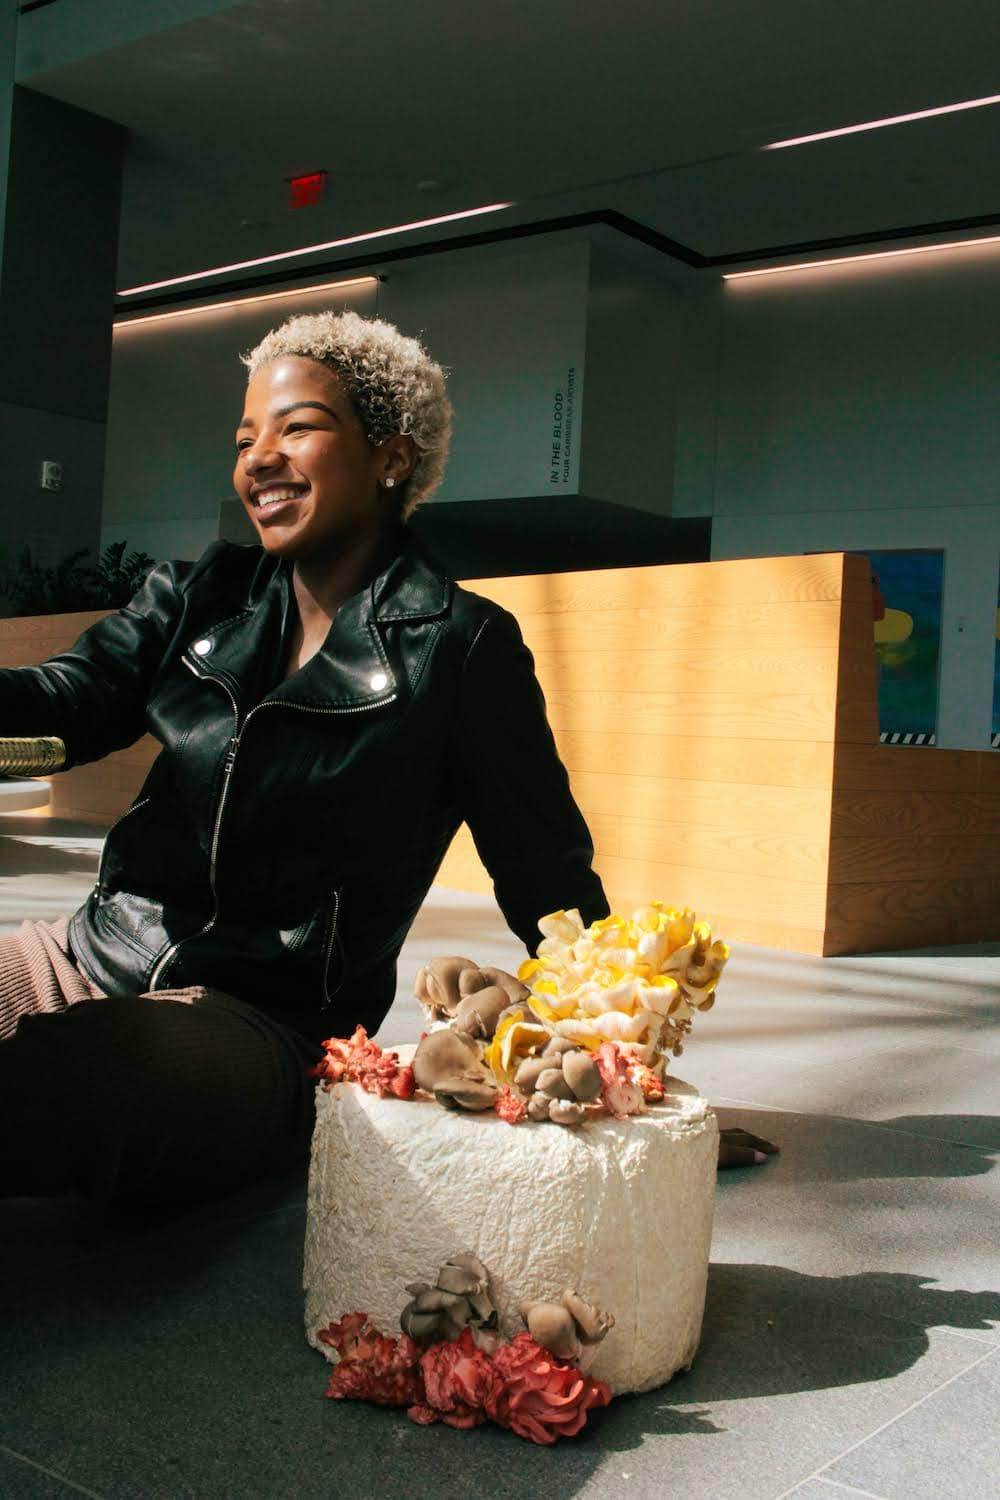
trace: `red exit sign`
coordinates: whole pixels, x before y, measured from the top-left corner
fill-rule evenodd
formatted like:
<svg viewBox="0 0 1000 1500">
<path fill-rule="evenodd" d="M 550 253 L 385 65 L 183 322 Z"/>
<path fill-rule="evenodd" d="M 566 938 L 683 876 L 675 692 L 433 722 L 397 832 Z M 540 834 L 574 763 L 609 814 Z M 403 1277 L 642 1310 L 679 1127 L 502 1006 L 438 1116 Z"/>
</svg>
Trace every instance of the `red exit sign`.
<svg viewBox="0 0 1000 1500">
<path fill-rule="evenodd" d="M 324 170 L 290 178 L 290 211 L 313 205 L 321 199 L 327 174 Z"/>
</svg>

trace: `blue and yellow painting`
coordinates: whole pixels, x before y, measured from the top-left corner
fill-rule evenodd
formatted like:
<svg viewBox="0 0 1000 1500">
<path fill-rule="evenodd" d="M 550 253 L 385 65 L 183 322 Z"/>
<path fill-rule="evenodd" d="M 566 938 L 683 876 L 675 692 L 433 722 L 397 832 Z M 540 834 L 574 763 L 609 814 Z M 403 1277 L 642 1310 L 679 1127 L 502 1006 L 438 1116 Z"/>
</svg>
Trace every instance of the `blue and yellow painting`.
<svg viewBox="0 0 1000 1500">
<path fill-rule="evenodd" d="M 878 689 L 880 733 L 931 735 L 936 732 L 944 553 L 939 550 L 910 549 L 867 553 L 872 568 L 874 628 L 879 678 Z"/>
</svg>

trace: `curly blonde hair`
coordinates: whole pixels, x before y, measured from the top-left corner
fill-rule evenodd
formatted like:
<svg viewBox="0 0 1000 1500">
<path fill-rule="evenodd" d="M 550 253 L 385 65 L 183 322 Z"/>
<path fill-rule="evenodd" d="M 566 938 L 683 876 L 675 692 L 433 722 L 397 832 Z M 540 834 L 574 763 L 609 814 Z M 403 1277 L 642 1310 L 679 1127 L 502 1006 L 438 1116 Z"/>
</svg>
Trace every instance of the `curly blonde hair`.
<svg viewBox="0 0 1000 1500">
<path fill-rule="evenodd" d="M 316 359 L 337 373 L 373 447 L 395 434 L 409 434 L 415 441 L 418 456 L 412 472 L 398 493 L 403 518 L 436 489 L 443 475 L 451 436 L 452 408 L 447 397 L 444 369 L 429 357 L 419 340 L 403 335 L 395 326 L 383 320 L 365 318 L 353 312 L 296 315 L 266 335 L 256 347 L 241 357 L 251 377 L 262 367 L 286 356 Z"/>
</svg>

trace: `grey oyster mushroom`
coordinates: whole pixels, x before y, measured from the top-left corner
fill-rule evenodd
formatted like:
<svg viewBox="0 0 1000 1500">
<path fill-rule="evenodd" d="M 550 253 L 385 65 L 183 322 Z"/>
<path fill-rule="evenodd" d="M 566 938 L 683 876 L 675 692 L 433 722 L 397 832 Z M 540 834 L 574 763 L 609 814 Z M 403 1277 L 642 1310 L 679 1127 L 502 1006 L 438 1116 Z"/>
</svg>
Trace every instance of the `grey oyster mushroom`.
<svg viewBox="0 0 1000 1500">
<path fill-rule="evenodd" d="M 427 1011 L 432 1021 L 448 1020 L 454 1015 L 462 997 L 459 987 L 460 976 L 463 972 L 477 969 L 471 960 L 457 956 L 447 956 L 433 959 L 418 971 L 415 982 L 415 994 Z"/>
<path fill-rule="evenodd" d="M 542 1055 L 533 1055 L 526 1058 L 517 1069 L 514 1080 L 517 1087 L 527 1095 L 534 1093 L 539 1075 L 547 1069 L 551 1068 L 551 1060 Z"/>
<path fill-rule="evenodd" d="M 572 1362 L 578 1358 L 582 1351 L 581 1342 L 572 1316 L 566 1308 L 554 1303 L 523 1304 L 520 1311 L 529 1332 L 536 1343 L 561 1359 Z"/>
<path fill-rule="evenodd" d="M 562 1057 L 562 1072 L 575 1098 L 584 1103 L 597 1099 L 600 1093 L 602 1082 L 600 1071 L 591 1054 L 582 1049 L 564 1051 Z"/>
<path fill-rule="evenodd" d="M 547 1044 L 543 1051 L 543 1055 L 549 1057 L 578 1049 L 577 1044 L 568 1038 L 560 1036 L 553 1036 Z"/>
<path fill-rule="evenodd" d="M 590 1361 L 596 1346 L 614 1325 L 614 1318 L 586 1301 L 570 1289 L 564 1291 L 559 1303 L 542 1302 L 522 1305 L 520 1311 L 530 1333 L 537 1343 L 559 1358 L 584 1366 Z"/>
<path fill-rule="evenodd" d="M 411 1298 L 400 1316 L 400 1326 L 415 1342 L 424 1344 L 444 1339 L 455 1340 L 467 1326 L 476 1344 L 487 1353 L 494 1352 L 499 1343 L 496 1308 L 491 1295 L 488 1270 L 472 1252 L 461 1252 L 450 1257 L 439 1270 L 437 1287 L 420 1281 L 405 1287 Z"/>
<path fill-rule="evenodd" d="M 485 1064 L 481 1044 L 462 1030 L 444 1028 L 425 1035 L 417 1046 L 412 1063 L 415 1083 L 420 1089 L 433 1094 L 437 1101 L 447 1107 L 477 1110 L 492 1108 L 496 1092 L 492 1077 Z"/>
<path fill-rule="evenodd" d="M 541 1092 L 553 1099 L 571 1100 L 574 1096 L 572 1088 L 566 1079 L 562 1068 L 549 1066 L 537 1076 L 535 1086 L 536 1092 Z"/>
<path fill-rule="evenodd" d="M 438 1084 L 433 1091 L 435 1099 L 446 1108 L 461 1109 L 471 1111 L 490 1110 L 493 1106 L 496 1090 L 491 1080 L 485 1076 L 481 1079 L 461 1077 L 447 1079 Z"/>
<path fill-rule="evenodd" d="M 591 1055 L 563 1038 L 553 1038 L 541 1054 L 530 1056 L 521 1063 L 515 1075 L 515 1085 L 527 1097 L 527 1116 L 534 1121 L 548 1120 L 564 1125 L 578 1125 L 585 1119 L 587 1112 L 584 1106 L 598 1097 L 601 1086 L 600 1073 Z"/>
<path fill-rule="evenodd" d="M 574 1100 L 553 1099 L 549 1106 L 548 1118 L 554 1123 L 568 1126 L 582 1123 L 586 1117 L 586 1110 L 582 1104 Z"/>
<path fill-rule="evenodd" d="M 498 985 L 491 985 L 465 995 L 459 1003 L 452 1025 L 474 1036 L 486 1040 L 493 1037 L 500 1017 L 509 1006 L 509 998 L 506 991 Z"/>
<path fill-rule="evenodd" d="M 615 1323 L 614 1316 L 585 1301 L 574 1290 L 568 1289 L 562 1293 L 562 1304 L 571 1314 L 578 1328 L 581 1341 L 590 1344 L 596 1344 L 602 1341 Z"/>
<path fill-rule="evenodd" d="M 465 1298 L 438 1289 L 425 1287 L 406 1305 L 400 1318 L 401 1329 L 417 1342 L 422 1343 L 445 1339 L 456 1340 L 470 1321 L 471 1309 Z M 410 1286 L 406 1289 L 412 1292 L 414 1287 Z"/>
<path fill-rule="evenodd" d="M 459 988 L 463 997 L 489 987 L 500 987 L 508 996 L 508 1004 L 525 1003 L 530 992 L 529 988 L 511 974 L 493 967 L 488 966 L 480 968 L 472 967 L 459 975 Z"/>
<path fill-rule="evenodd" d="M 485 1323 L 495 1316 L 496 1310 L 491 1296 L 489 1274 L 482 1262 L 471 1252 L 461 1252 L 450 1257 L 439 1270 L 437 1285 L 443 1290 L 465 1296 L 479 1321 Z"/>
</svg>

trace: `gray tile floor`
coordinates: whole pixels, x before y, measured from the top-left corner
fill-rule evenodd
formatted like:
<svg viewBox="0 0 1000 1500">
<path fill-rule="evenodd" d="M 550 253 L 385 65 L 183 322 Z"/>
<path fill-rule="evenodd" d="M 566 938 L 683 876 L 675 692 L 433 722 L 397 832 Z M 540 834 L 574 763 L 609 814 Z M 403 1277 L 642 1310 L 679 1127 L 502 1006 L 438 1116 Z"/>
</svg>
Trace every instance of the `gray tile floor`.
<svg viewBox="0 0 1000 1500">
<path fill-rule="evenodd" d="M 782 1142 L 782 1154 L 764 1167 L 721 1177 L 702 1347 L 692 1372 L 648 1396 L 618 1400 L 578 1441 L 538 1450 L 496 1429 L 419 1428 L 385 1411 L 323 1400 L 326 1365 L 303 1341 L 300 1271 L 304 1215 L 303 1176 L 265 1184 L 160 1228 L 104 1226 L 73 1201 L 20 1200 L 0 1204 L 0 1254 L 6 1269 L 0 1303 L 0 1493 L 5 1497 L 224 1497 L 391 1496 L 405 1486 L 420 1497 L 658 1497 L 682 1493 L 691 1500 L 850 1500 L 976 1500 L 999 1493 L 1000 1275 L 995 1158 L 1000 1139 L 995 1017 L 1000 981 L 997 947 L 826 960 L 737 946 L 715 1011 L 702 1019 L 678 1070 L 711 1096 L 724 1121 L 739 1121 Z M 92 882 L 101 843 L 98 831 L 11 814 L 0 824 L 0 931 L 27 915 L 50 917 L 71 910 Z M 521 956 L 490 902 L 435 889 L 404 951 L 398 1001 L 382 1032 L 389 1042 L 414 1039 L 420 1019 L 409 993 L 417 965 L 433 953 L 452 951 L 511 967 Z"/>
</svg>

